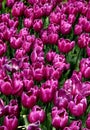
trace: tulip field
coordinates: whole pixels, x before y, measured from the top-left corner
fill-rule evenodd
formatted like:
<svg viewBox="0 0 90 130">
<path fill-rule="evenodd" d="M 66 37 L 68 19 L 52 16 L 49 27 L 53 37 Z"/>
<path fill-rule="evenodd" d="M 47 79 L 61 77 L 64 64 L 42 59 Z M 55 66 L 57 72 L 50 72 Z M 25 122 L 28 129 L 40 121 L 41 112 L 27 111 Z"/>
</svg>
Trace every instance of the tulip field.
<svg viewBox="0 0 90 130">
<path fill-rule="evenodd" d="M 0 0 L 0 130 L 90 130 L 90 0 Z"/>
</svg>

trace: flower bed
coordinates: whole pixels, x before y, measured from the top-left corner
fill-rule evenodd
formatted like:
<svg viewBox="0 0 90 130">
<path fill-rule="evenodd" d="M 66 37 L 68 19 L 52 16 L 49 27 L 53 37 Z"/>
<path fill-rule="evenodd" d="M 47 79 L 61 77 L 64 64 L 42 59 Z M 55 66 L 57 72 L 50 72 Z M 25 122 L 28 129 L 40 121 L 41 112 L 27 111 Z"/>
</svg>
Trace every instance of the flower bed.
<svg viewBox="0 0 90 130">
<path fill-rule="evenodd" d="M 90 2 L 83 0 L 69 0 L 65 1 L 61 0 L 0 0 L 0 130 L 65 130 L 90 130 L 90 65 Z"/>
</svg>

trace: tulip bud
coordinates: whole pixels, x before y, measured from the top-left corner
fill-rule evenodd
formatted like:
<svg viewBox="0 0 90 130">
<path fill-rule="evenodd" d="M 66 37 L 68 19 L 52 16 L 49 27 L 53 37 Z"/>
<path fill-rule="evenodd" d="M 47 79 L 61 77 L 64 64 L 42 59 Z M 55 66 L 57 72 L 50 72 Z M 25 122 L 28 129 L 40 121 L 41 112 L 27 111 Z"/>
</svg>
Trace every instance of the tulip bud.
<svg viewBox="0 0 90 130">
<path fill-rule="evenodd" d="M 40 107 L 38 106 L 34 106 L 28 116 L 28 119 L 30 123 L 34 123 L 35 122 L 40 121 L 40 123 L 43 123 L 45 119 L 45 114 L 44 110 Z"/>
<path fill-rule="evenodd" d="M 33 19 L 31 18 L 25 18 L 24 21 L 24 26 L 27 28 L 31 28 L 33 23 Z"/>
<path fill-rule="evenodd" d="M 16 130 L 18 126 L 18 119 L 14 116 L 6 116 L 4 119 L 3 125 L 7 127 L 8 130 Z"/>
<path fill-rule="evenodd" d="M 0 42 L 0 56 L 4 56 L 2 55 L 7 51 L 7 47 L 6 44 L 1 41 Z"/>
<path fill-rule="evenodd" d="M 8 7 L 12 7 L 14 4 L 15 0 L 6 0 L 6 3 Z"/>
</svg>

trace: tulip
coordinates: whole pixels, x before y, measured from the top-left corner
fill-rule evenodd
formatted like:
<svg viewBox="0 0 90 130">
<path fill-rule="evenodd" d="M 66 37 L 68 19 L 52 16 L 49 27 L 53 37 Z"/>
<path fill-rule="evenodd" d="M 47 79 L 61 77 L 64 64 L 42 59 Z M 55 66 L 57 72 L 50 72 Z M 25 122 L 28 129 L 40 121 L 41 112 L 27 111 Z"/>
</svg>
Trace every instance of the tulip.
<svg viewBox="0 0 90 130">
<path fill-rule="evenodd" d="M 12 37 L 10 39 L 10 46 L 15 49 L 19 49 L 21 47 L 23 40 L 22 42 L 22 38 L 18 38 Z"/>
<path fill-rule="evenodd" d="M 53 107 L 52 110 L 51 114 L 52 118 L 52 124 L 55 128 L 59 129 L 57 128 L 63 128 L 67 125 L 68 121 L 68 115 L 65 109 L 64 108 L 58 109 L 57 107 Z"/>
<path fill-rule="evenodd" d="M 23 84 L 22 80 L 16 79 L 13 78 L 12 85 L 13 89 L 12 94 L 14 95 L 21 96 L 21 95 L 23 91 Z"/>
<path fill-rule="evenodd" d="M 50 14 L 50 18 L 48 19 L 50 19 L 50 23 L 59 24 L 60 22 L 60 17 L 61 15 L 58 11 L 58 13 L 53 12 Z"/>
<path fill-rule="evenodd" d="M 52 5 L 53 4 L 45 3 L 42 8 L 43 14 L 45 16 L 49 16 L 53 8 Z"/>
<path fill-rule="evenodd" d="M 52 101 L 54 95 L 56 90 L 57 90 L 58 84 L 58 82 L 53 80 L 48 80 L 44 83 L 43 83 L 40 89 L 40 98 L 42 102 L 47 103 L 51 101 Z"/>
<path fill-rule="evenodd" d="M 10 104 L 6 105 L 4 109 L 5 113 L 5 114 L 17 116 L 16 117 L 20 116 L 19 115 L 19 107 L 17 102 L 18 101 L 13 99 L 8 103 Z"/>
<path fill-rule="evenodd" d="M 6 116 L 4 119 L 3 125 L 7 127 L 8 130 L 16 130 L 18 126 L 18 119 L 14 116 Z"/>
<path fill-rule="evenodd" d="M 60 30 L 62 34 L 69 34 L 71 30 L 72 25 L 69 23 L 63 20 L 61 21 Z"/>
<path fill-rule="evenodd" d="M 45 119 L 45 114 L 44 110 L 40 107 L 38 106 L 34 106 L 28 116 L 28 119 L 30 123 L 34 123 L 38 121 L 40 121 L 40 123 L 43 123 Z"/>
<path fill-rule="evenodd" d="M 15 0 L 6 0 L 6 3 L 8 7 L 12 7 L 14 4 Z"/>
<path fill-rule="evenodd" d="M 2 99 L 0 97 L 0 116 L 1 118 L 4 114 L 4 103 Z"/>
<path fill-rule="evenodd" d="M 58 34 L 54 33 L 52 33 L 48 35 L 48 43 L 53 44 L 57 44 L 58 40 L 58 36 L 59 38 Z"/>
<path fill-rule="evenodd" d="M 0 39 L 0 56 L 4 56 L 2 55 L 7 51 L 7 47 L 5 43 L 3 43 Z"/>
<path fill-rule="evenodd" d="M 33 27 L 36 32 L 40 31 L 41 30 L 43 26 L 43 22 L 42 19 L 38 19 L 34 20 L 34 22 Z"/>
<path fill-rule="evenodd" d="M 2 93 L 6 95 L 8 95 L 12 94 L 12 87 L 10 82 L 6 81 L 7 82 L 3 82 L 1 86 L 0 85 L 1 91 Z"/>
<path fill-rule="evenodd" d="M 77 35 L 80 35 L 82 32 L 83 31 L 82 26 L 77 24 L 78 25 L 75 25 L 74 33 Z"/>
<path fill-rule="evenodd" d="M 88 78 L 90 78 L 90 72 L 89 74 L 90 70 L 89 63 L 90 62 L 90 58 L 82 58 L 82 60 L 81 60 L 79 65 L 81 73 L 82 73 L 83 77 Z"/>
<path fill-rule="evenodd" d="M 74 101 L 70 101 L 69 104 L 69 108 L 71 113 L 75 116 L 79 116 L 83 115 L 86 110 L 87 106 L 87 99 L 86 98 L 81 96 L 82 95 L 76 95 L 74 99 Z"/>
<path fill-rule="evenodd" d="M 68 95 L 64 89 L 61 89 L 55 93 L 54 100 L 54 105 L 58 107 L 60 110 L 61 107 L 66 108 L 67 108 L 68 104 L 68 103 L 70 100 L 70 95 Z"/>
<path fill-rule="evenodd" d="M 33 24 L 33 19 L 31 18 L 25 18 L 24 21 L 24 26 L 27 28 L 31 28 Z"/>
<path fill-rule="evenodd" d="M 42 63 L 38 62 L 34 63 L 32 67 L 33 75 L 34 80 L 39 81 L 41 81 L 43 79 L 44 75 L 43 70 L 44 72 L 44 65 Z"/>
<path fill-rule="evenodd" d="M 71 122 L 69 127 L 65 127 L 64 130 L 77 130 L 81 129 L 82 125 L 82 124 L 81 120 L 76 120 L 78 121 L 73 121 Z"/>
<path fill-rule="evenodd" d="M 26 7 L 24 11 L 24 14 L 26 18 L 34 18 L 34 15 L 33 8 L 30 8 Z"/>
<path fill-rule="evenodd" d="M 34 16 L 35 19 L 41 18 L 43 15 L 43 11 L 41 7 L 39 7 L 39 4 L 34 4 L 33 8 Z"/>
<path fill-rule="evenodd" d="M 0 126 L 0 130 L 8 130 L 6 126 Z"/>
<path fill-rule="evenodd" d="M 75 24 L 74 23 L 76 19 L 74 14 L 69 14 L 68 18 L 68 22 L 71 24 Z"/>
<path fill-rule="evenodd" d="M 39 128 L 40 122 L 38 121 L 34 123 L 32 123 L 28 126 L 28 130 L 42 130 Z"/>
<path fill-rule="evenodd" d="M 87 118 L 86 121 L 86 126 L 89 130 L 90 128 L 90 113 L 89 113 Z"/>
<path fill-rule="evenodd" d="M 88 46 L 87 45 L 86 52 L 88 57 L 90 57 L 90 47 Z"/>
<path fill-rule="evenodd" d="M 85 33 L 82 33 L 78 38 L 78 44 L 80 48 L 84 48 L 88 45 L 90 41 L 89 34 Z"/>
<path fill-rule="evenodd" d="M 49 51 L 46 55 L 46 59 L 48 62 L 52 62 L 54 58 L 54 55 L 55 57 L 56 53 L 52 51 Z"/>
<path fill-rule="evenodd" d="M 75 46 L 75 42 L 73 40 L 72 42 L 68 39 L 64 40 L 66 39 L 61 38 L 58 42 L 58 47 L 61 52 L 66 53 L 70 52 L 74 47 Z"/>
<path fill-rule="evenodd" d="M 22 2 L 17 2 L 13 5 L 12 10 L 13 11 L 11 11 L 13 16 L 18 17 L 22 15 L 24 10 L 24 3 Z"/>
<path fill-rule="evenodd" d="M 38 97 L 38 87 L 33 87 L 35 88 L 31 88 L 28 92 L 23 92 L 21 98 L 22 105 L 27 108 L 31 108 L 36 104 Z"/>
</svg>

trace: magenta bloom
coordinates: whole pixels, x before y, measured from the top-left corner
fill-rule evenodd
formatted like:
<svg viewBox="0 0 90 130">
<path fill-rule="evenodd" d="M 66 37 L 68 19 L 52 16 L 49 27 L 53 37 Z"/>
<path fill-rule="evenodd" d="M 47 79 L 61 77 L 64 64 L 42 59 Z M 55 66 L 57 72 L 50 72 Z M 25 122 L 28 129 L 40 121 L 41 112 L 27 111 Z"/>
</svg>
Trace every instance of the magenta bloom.
<svg viewBox="0 0 90 130">
<path fill-rule="evenodd" d="M 40 97 L 41 101 L 45 102 L 43 103 L 47 103 L 51 101 L 52 101 L 54 95 L 56 90 L 57 90 L 58 84 L 58 82 L 53 80 L 52 78 L 52 80 L 48 80 L 44 83 L 42 85 L 40 89 Z"/>
<path fill-rule="evenodd" d="M 74 99 L 74 100 L 69 102 L 69 108 L 71 113 L 75 116 L 79 116 L 83 115 L 86 110 L 87 106 L 87 99 L 86 98 L 81 96 L 82 95 L 76 95 Z"/>
<path fill-rule="evenodd" d="M 31 108 L 36 104 L 38 97 L 38 87 L 34 87 L 32 88 L 27 92 L 23 92 L 21 98 L 22 105 L 27 108 Z"/>
<path fill-rule="evenodd" d="M 8 130 L 16 130 L 18 126 L 18 119 L 14 116 L 6 116 L 4 119 L 3 125 L 7 127 Z"/>
<path fill-rule="evenodd" d="M 80 60 L 80 64 L 79 67 L 80 65 L 80 70 L 82 73 L 83 77 L 88 78 L 90 78 L 90 58 L 82 58 L 81 62 Z"/>
<path fill-rule="evenodd" d="M 56 128 L 63 128 L 67 125 L 68 121 L 68 115 L 65 109 L 64 108 L 58 109 L 57 107 L 53 107 L 52 110 L 51 117 L 52 115 L 52 125 Z"/>
<path fill-rule="evenodd" d="M 71 30 L 72 26 L 71 24 L 63 20 L 61 21 L 60 30 L 62 34 L 69 34 Z"/>
<path fill-rule="evenodd" d="M 22 2 L 17 2 L 13 5 L 12 10 L 12 15 L 16 17 L 18 17 L 22 15 L 24 11 L 24 3 Z"/>
<path fill-rule="evenodd" d="M 71 51 L 74 47 L 75 46 L 75 42 L 73 40 L 72 43 L 69 39 L 65 39 L 61 38 L 62 39 L 58 40 L 58 50 L 59 48 L 60 52 L 67 53 Z"/>
<path fill-rule="evenodd" d="M 90 113 L 89 113 L 87 118 L 86 121 L 86 126 L 89 130 L 90 128 Z"/>
<path fill-rule="evenodd" d="M 45 119 L 45 114 L 44 110 L 40 107 L 38 106 L 34 106 L 28 116 L 28 119 L 30 123 L 34 123 L 35 122 L 40 121 L 40 123 L 43 123 Z"/>
</svg>

